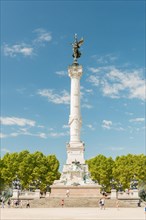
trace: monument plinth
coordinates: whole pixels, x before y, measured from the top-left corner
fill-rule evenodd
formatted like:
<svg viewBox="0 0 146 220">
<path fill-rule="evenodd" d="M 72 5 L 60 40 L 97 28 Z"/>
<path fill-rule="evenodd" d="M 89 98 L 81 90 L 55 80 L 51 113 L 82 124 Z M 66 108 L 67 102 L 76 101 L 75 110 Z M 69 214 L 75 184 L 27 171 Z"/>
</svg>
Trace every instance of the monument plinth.
<svg viewBox="0 0 146 220">
<path fill-rule="evenodd" d="M 96 197 L 100 196 L 100 186 L 96 183 L 91 180 L 89 171 L 88 170 L 88 165 L 85 164 L 84 153 L 85 149 L 85 145 L 80 139 L 80 132 L 82 124 L 82 121 L 80 109 L 80 79 L 83 73 L 83 67 L 77 63 L 77 59 L 82 55 L 78 49 L 83 42 L 82 38 L 78 43 L 76 34 L 75 36 L 75 41 L 73 45 L 73 51 L 74 63 L 68 67 L 68 74 L 71 79 L 70 105 L 69 125 L 70 127 L 70 140 L 66 147 L 67 149 L 67 158 L 66 163 L 63 167 L 63 170 L 60 179 L 55 181 L 51 187 L 51 196 L 56 197 L 65 196 L 67 191 L 69 191 L 69 196 L 76 197 L 80 196 L 89 197 Z"/>
</svg>

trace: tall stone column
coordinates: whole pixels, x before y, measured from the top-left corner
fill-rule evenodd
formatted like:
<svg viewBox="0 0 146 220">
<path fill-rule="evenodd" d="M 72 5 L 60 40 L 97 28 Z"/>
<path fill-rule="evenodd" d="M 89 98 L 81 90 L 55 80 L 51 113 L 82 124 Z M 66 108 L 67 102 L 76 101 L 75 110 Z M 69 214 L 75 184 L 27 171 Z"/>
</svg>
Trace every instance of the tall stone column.
<svg viewBox="0 0 146 220">
<path fill-rule="evenodd" d="M 66 196 L 66 192 L 69 191 L 70 197 L 96 197 L 100 196 L 100 186 L 96 183 L 91 180 L 90 174 L 88 170 L 88 166 L 85 162 L 84 155 L 84 151 L 85 147 L 83 142 L 81 141 L 80 134 L 82 123 L 80 108 L 80 80 L 83 73 L 82 66 L 78 64 L 78 59 L 81 55 L 81 52 L 78 50 L 83 43 L 83 38 L 79 41 L 77 40 L 77 36 L 75 33 L 75 40 L 73 44 L 72 43 L 73 49 L 73 53 L 74 61 L 72 65 L 68 67 L 68 73 L 71 80 L 70 103 L 70 113 L 69 117 L 70 135 L 69 143 L 67 143 L 67 158 L 66 163 L 63 167 L 63 172 L 62 170 L 61 176 L 59 180 L 55 180 L 51 188 L 51 197 L 59 197 Z"/>
<path fill-rule="evenodd" d="M 82 75 L 82 66 L 71 66 L 70 68 L 69 66 L 68 72 L 71 79 L 71 92 L 70 113 L 69 119 L 70 131 L 70 143 L 73 143 L 80 142 L 80 132 L 81 126 L 82 120 L 81 122 L 80 105 L 80 79 Z"/>
<path fill-rule="evenodd" d="M 71 65 L 73 66 L 69 66 L 68 71 L 69 76 L 71 79 L 71 91 L 70 98 L 71 96 L 70 105 L 70 114 L 69 118 L 70 134 L 70 141 L 68 145 L 67 146 L 67 164 L 72 164 L 72 162 L 76 161 L 82 163 L 80 164 L 84 164 L 85 163 L 84 156 L 84 144 L 81 142 L 80 137 L 80 133 L 82 122 L 80 110 L 80 79 L 82 75 L 83 72 L 82 67 L 81 65 Z"/>
</svg>

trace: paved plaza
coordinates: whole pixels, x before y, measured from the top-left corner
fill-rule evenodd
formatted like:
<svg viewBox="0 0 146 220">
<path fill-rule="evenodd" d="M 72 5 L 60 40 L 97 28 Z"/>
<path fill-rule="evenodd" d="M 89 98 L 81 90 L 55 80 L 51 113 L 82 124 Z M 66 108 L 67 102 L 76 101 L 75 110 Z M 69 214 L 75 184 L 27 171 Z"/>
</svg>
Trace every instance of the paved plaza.
<svg viewBox="0 0 146 220">
<path fill-rule="evenodd" d="M 145 220 L 146 218 L 144 211 L 144 208 L 119 208 L 119 211 L 115 208 L 106 208 L 105 210 L 101 210 L 98 208 L 27 208 L 29 209 L 23 208 L 3 208 L 5 209 L 1 209 L 1 220 L 97 220 Z"/>
</svg>

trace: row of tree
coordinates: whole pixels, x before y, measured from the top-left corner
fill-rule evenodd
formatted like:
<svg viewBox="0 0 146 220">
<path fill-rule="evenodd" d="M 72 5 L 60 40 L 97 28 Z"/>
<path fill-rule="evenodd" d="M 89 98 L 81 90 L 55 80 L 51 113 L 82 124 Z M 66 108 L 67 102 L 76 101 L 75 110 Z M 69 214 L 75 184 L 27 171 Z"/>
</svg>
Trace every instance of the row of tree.
<svg viewBox="0 0 146 220">
<path fill-rule="evenodd" d="M 55 155 L 51 155 L 45 156 L 43 153 L 39 152 L 31 153 L 28 151 L 23 151 L 19 153 L 7 153 L 0 161 L 1 176 L 0 178 L 1 186 L 1 190 L 6 187 L 12 187 L 12 181 L 16 181 L 17 177 L 20 181 L 20 184 L 22 189 L 31 189 L 39 187 L 42 191 L 46 191 L 48 186 L 52 184 L 54 180 L 59 179 L 60 175 L 59 171 L 59 162 L 56 157 Z"/>
<path fill-rule="evenodd" d="M 146 156 L 142 154 L 138 155 L 135 155 L 129 154 L 125 156 L 117 156 L 114 161 L 111 157 L 108 158 L 102 155 L 99 155 L 91 159 L 86 161 L 89 167 L 89 170 L 91 174 L 92 179 L 96 181 L 107 191 L 109 191 L 112 187 L 123 190 L 128 189 L 133 185 L 137 183 L 140 185 L 142 183 L 146 182 Z"/>
<path fill-rule="evenodd" d="M 19 153 L 7 153 L 0 161 L 0 166 L 1 174 L 0 178 L 1 186 L 0 184 L 1 190 L 7 187 L 12 187 L 12 183 L 16 178 L 16 174 L 18 179 L 19 178 L 22 189 L 28 189 L 35 188 L 39 187 L 42 191 L 46 191 L 48 186 L 50 186 L 53 182 L 55 180 L 60 178 L 59 166 L 59 162 L 55 155 L 50 155 L 46 156 L 40 152 L 31 153 L 28 151 L 23 151 Z M 115 160 L 110 157 L 106 157 L 103 155 L 98 155 L 95 157 L 86 161 L 87 165 L 88 164 L 92 179 L 100 184 L 105 191 L 110 191 L 111 187 L 126 189 L 129 189 L 132 181 L 138 181 L 140 185 L 140 183 L 146 182 L 146 156 L 142 154 L 136 155 L 129 154 L 125 156 L 118 156 Z"/>
</svg>

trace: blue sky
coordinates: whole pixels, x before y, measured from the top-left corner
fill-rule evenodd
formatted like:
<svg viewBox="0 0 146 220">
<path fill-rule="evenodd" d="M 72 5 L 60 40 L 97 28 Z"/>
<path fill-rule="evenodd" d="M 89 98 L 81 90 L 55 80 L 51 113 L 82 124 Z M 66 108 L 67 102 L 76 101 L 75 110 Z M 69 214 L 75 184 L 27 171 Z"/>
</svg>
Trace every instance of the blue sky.
<svg viewBox="0 0 146 220">
<path fill-rule="evenodd" d="M 70 105 L 69 107 L 70 93 L 70 79 L 67 72 L 68 65 L 73 64 L 71 43 L 76 32 L 79 38 L 84 37 L 84 43 L 81 48 L 82 56 L 78 61 L 83 67 L 84 74 L 81 79 L 81 112 L 83 122 L 81 136 L 81 140 L 85 142 L 85 160 L 100 154 L 114 158 L 118 155 L 131 153 L 136 154 L 145 153 L 145 42 L 145 1 L 129 1 L 1 1 L 1 48 L 1 152 L 2 156 L 7 152 L 19 152 L 26 149 L 32 152 L 37 151 L 41 151 L 45 154 L 56 154 L 62 166 L 66 160 L 66 144 L 69 140 L 69 129 L 68 124 Z"/>
</svg>

